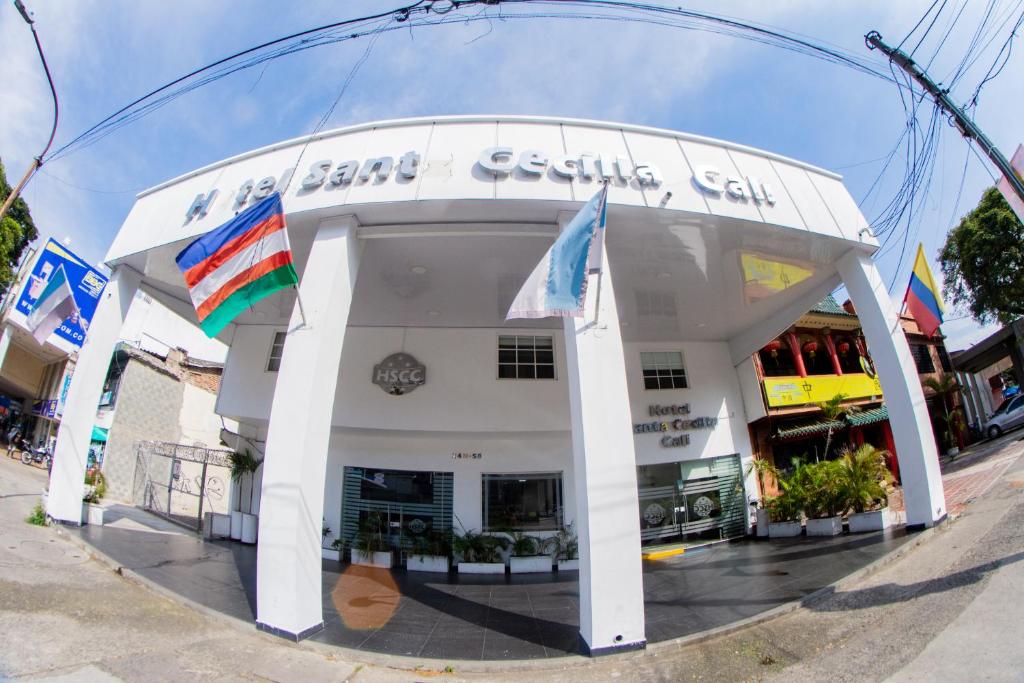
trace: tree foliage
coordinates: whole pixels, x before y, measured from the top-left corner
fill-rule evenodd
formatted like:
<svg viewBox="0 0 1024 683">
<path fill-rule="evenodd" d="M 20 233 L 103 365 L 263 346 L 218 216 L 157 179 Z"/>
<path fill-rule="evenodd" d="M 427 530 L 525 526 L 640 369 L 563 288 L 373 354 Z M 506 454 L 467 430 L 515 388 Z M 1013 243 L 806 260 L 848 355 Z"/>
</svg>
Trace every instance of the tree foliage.
<svg viewBox="0 0 1024 683">
<path fill-rule="evenodd" d="M 0 219 L 0 292 L 5 292 L 13 281 L 17 265 L 26 246 L 36 239 L 38 234 L 27 204 L 20 196 L 13 203 L 6 216 Z M 0 204 L 6 200 L 12 190 L 7 181 L 3 164 L 0 159 Z"/>
<path fill-rule="evenodd" d="M 956 228 L 951 230 L 940 253 L 940 258 L 945 296 L 955 305 L 967 308 L 975 319 L 983 323 L 997 321 L 1006 324 L 1024 314 L 1024 227 L 998 190 L 994 187 L 987 190 L 976 208 L 964 217 Z"/>
</svg>

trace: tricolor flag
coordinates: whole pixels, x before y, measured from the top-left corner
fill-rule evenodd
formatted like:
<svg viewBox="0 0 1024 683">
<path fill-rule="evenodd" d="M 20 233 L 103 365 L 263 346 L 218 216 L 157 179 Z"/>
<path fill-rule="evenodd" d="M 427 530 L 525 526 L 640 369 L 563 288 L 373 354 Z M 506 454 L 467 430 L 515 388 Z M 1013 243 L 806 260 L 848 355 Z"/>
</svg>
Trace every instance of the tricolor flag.
<svg viewBox="0 0 1024 683">
<path fill-rule="evenodd" d="M 579 317 L 583 315 L 588 273 L 600 272 L 603 259 L 603 247 L 606 212 L 607 185 L 587 203 L 561 233 L 523 285 L 506 315 L 506 320 L 517 318 Z"/>
<path fill-rule="evenodd" d="M 63 266 L 59 265 L 45 285 L 27 318 L 27 325 L 35 340 L 42 345 L 53 332 L 60 326 L 63 321 L 72 316 L 78 314 L 79 310 Z"/>
<path fill-rule="evenodd" d="M 274 193 L 245 210 L 223 225 L 197 239 L 178 254 L 176 262 L 183 274 L 196 310 L 201 329 L 210 337 L 214 337 L 241 312 L 263 298 L 281 289 L 298 283 L 291 252 L 279 193 Z"/>
<path fill-rule="evenodd" d="M 923 250 L 923 245 L 919 244 L 916 258 L 905 297 L 907 308 L 916 321 L 923 334 L 928 337 L 933 336 L 942 322 L 944 309 L 939 287 L 937 286 Z"/>
</svg>

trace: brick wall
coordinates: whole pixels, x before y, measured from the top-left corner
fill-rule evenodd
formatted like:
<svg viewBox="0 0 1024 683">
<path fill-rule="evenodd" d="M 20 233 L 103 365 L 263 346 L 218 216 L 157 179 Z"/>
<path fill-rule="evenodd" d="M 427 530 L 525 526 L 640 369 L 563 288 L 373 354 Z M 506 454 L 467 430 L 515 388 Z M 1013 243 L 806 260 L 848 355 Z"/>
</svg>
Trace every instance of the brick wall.
<svg viewBox="0 0 1024 683">
<path fill-rule="evenodd" d="M 179 417 L 183 399 L 183 385 L 179 380 L 136 359 L 130 359 L 123 374 L 116 401 L 114 417 L 104 454 L 103 470 L 108 482 L 108 499 L 131 502 L 135 463 L 134 443 L 147 440 L 177 442 L 180 437 Z"/>
</svg>

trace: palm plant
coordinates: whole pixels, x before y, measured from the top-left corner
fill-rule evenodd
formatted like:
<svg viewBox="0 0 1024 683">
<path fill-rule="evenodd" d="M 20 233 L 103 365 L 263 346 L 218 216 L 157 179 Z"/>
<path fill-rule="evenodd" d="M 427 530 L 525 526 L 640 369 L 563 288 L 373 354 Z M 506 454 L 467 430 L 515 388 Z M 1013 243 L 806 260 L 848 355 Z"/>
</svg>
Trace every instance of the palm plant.
<svg viewBox="0 0 1024 683">
<path fill-rule="evenodd" d="M 943 420 L 946 427 L 943 434 L 943 439 L 948 450 L 956 447 L 958 443 L 957 436 L 962 432 L 963 424 L 960 408 L 954 405 L 951 410 L 951 399 L 961 388 L 953 375 L 947 374 L 938 379 L 930 377 L 923 380 L 922 384 L 933 391 L 935 395 L 941 399 L 944 413 Z"/>
<path fill-rule="evenodd" d="M 445 531 L 437 531 L 433 530 L 415 537 L 412 539 L 412 546 L 413 554 L 427 556 L 442 557 L 446 557 L 450 554 L 452 547 L 452 536 L 451 532 Z"/>
<path fill-rule="evenodd" d="M 840 466 L 845 497 L 845 507 L 857 513 L 884 508 L 888 500 L 888 488 L 894 480 L 886 465 L 887 451 L 880 450 L 869 444 L 864 444 L 853 450 L 847 449 L 838 462 Z"/>
<path fill-rule="evenodd" d="M 545 540 L 542 545 L 543 551 L 552 555 L 559 560 L 569 560 L 578 559 L 579 544 L 574 524 L 576 523 L 572 522 L 561 529 L 553 536 Z"/>
<path fill-rule="evenodd" d="M 804 470 L 806 466 L 797 462 L 795 470 L 787 475 L 777 476 L 777 481 L 780 492 L 778 496 L 765 496 L 764 505 L 772 522 L 798 521 L 806 503 L 807 495 L 806 476 Z"/>
<path fill-rule="evenodd" d="M 800 471 L 801 479 L 801 485 L 805 492 L 805 501 L 804 510 L 809 518 L 824 518 L 840 516 L 845 510 L 847 498 L 843 468 L 838 461 L 825 460 L 820 462 L 803 466 Z"/>
<path fill-rule="evenodd" d="M 766 481 L 766 476 L 778 481 L 780 474 L 774 464 L 763 458 L 753 458 L 745 474 L 745 478 L 749 477 L 752 473 L 756 475 L 762 500 L 760 505 L 764 508 L 764 503 L 767 496 Z"/>
<path fill-rule="evenodd" d="M 498 550 L 508 547 L 508 541 L 503 538 L 475 532 L 470 530 L 464 530 L 461 534 L 457 532 L 453 533 L 453 550 L 461 557 L 463 562 L 476 563 L 492 563 L 498 561 Z"/>
<path fill-rule="evenodd" d="M 376 552 L 385 552 L 390 550 L 390 543 L 385 533 L 385 524 L 379 512 L 370 512 L 361 522 L 354 541 L 353 548 L 365 556 L 369 556 Z"/>
<path fill-rule="evenodd" d="M 513 530 L 509 530 L 504 532 L 509 538 L 509 544 L 512 556 L 519 557 L 525 557 L 534 556 L 540 554 L 542 543 L 536 536 L 529 535 L 522 531 Z"/>
<path fill-rule="evenodd" d="M 843 406 L 842 403 L 848 396 L 841 393 L 837 393 L 830 399 L 816 404 L 821 411 L 824 418 L 829 424 L 827 433 L 823 459 L 827 459 L 835 428 L 835 423 L 839 421 L 840 417 L 845 414 L 849 414 L 860 411 L 857 406 Z"/>
</svg>

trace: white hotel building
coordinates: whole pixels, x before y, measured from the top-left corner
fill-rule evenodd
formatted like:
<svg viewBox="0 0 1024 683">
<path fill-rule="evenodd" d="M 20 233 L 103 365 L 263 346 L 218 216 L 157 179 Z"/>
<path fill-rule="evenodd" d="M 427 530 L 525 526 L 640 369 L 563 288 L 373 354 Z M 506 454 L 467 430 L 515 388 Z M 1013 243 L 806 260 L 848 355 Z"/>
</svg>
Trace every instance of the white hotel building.
<svg viewBox="0 0 1024 683">
<path fill-rule="evenodd" d="M 299 639 L 321 628 L 321 525 L 352 531 L 362 511 L 384 502 L 412 533 L 425 526 L 491 530 L 510 526 L 545 532 L 574 521 L 580 539 L 580 635 L 592 654 L 645 644 L 640 551 L 661 521 L 643 501 L 661 485 L 685 494 L 687 482 L 718 477 L 717 510 L 690 509 L 692 528 L 727 535 L 746 529 L 753 483 L 740 480 L 752 451 L 747 426 L 764 408 L 750 356 L 843 282 L 856 306 L 892 415 L 910 525 L 931 526 L 946 514 L 937 456 L 913 359 L 871 256 L 879 247 L 839 176 L 803 163 L 742 146 L 669 131 L 600 122 L 505 116 L 466 116 L 367 123 L 266 147 L 191 172 L 140 194 L 105 259 L 114 272 L 80 356 L 58 442 L 48 512 L 57 519 L 80 524 L 80 491 L 92 422 L 108 362 L 133 293 L 140 288 L 194 323 L 196 317 L 174 257 L 189 241 L 226 221 L 255 199 L 281 189 L 305 315 L 291 289 L 269 297 L 236 319 L 218 338 L 230 346 L 216 409 L 266 452 L 259 492 L 257 624 L 266 630 Z M 593 280 L 585 318 L 503 322 L 509 303 L 560 229 L 604 181 L 609 183 L 607 255 L 598 312 Z M 393 391 L 378 365 L 408 370 L 423 383 L 404 393 Z M 377 498 L 365 480 L 385 481 L 393 492 Z"/>
</svg>

